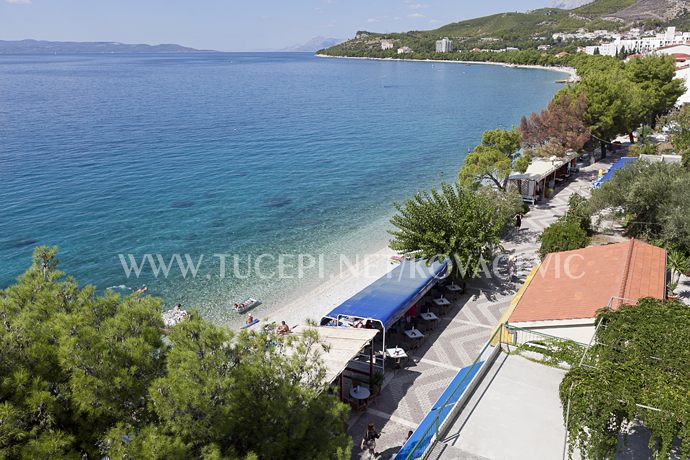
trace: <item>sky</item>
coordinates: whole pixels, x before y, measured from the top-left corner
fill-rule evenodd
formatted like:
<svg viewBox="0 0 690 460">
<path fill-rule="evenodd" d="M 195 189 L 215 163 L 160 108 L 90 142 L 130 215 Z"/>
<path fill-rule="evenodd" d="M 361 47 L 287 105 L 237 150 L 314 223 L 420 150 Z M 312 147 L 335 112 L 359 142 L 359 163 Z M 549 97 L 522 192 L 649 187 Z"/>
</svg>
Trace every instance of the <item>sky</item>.
<svg viewBox="0 0 690 460">
<path fill-rule="evenodd" d="M 314 37 L 350 38 L 359 30 L 386 32 L 432 29 L 451 22 L 507 11 L 522 11 L 547 6 L 550 0 L 275 0 L 0 0 L 0 40 L 34 39 L 68 41 L 115 41 L 127 43 L 175 43 L 196 48 L 226 51 L 248 51 L 275 50 L 305 42 Z"/>
</svg>

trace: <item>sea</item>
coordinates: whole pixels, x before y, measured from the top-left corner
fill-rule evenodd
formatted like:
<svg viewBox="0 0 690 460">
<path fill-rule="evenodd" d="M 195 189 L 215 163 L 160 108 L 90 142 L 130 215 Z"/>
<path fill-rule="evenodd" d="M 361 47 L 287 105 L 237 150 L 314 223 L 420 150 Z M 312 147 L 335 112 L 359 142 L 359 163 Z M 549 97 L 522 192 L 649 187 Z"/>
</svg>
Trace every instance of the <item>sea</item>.
<svg viewBox="0 0 690 460">
<path fill-rule="evenodd" d="M 196 53 L 143 55 L 48 55 L 0 56 L 0 288 L 8 287 L 29 267 L 34 246 L 59 246 L 60 268 L 82 283 L 125 294 L 144 288 L 163 299 L 166 309 L 179 303 L 218 323 L 229 322 L 232 304 L 250 296 L 262 300 L 258 315 L 272 311 L 316 284 L 345 257 L 353 260 L 387 246 L 393 205 L 444 182 L 454 182 L 467 152 L 480 141 L 483 130 L 517 125 L 521 116 L 544 108 L 560 86 L 554 81 L 564 77 L 553 71 L 466 64 L 317 58 L 310 53 Z"/>
</svg>

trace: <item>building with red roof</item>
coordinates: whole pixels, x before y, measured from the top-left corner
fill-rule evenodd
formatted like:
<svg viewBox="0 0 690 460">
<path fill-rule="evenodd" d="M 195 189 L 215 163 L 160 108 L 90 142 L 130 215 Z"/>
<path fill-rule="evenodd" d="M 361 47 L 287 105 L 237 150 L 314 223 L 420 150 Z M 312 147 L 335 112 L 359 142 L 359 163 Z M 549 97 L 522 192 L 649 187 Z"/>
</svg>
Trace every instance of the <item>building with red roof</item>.
<svg viewBox="0 0 690 460">
<path fill-rule="evenodd" d="M 513 326 L 537 330 L 544 333 L 587 343 L 594 333 L 594 320 L 599 309 L 606 307 L 617 308 L 623 303 L 634 304 L 642 297 L 666 298 L 666 250 L 638 240 L 633 239 L 625 242 L 549 254 L 532 274 L 518 295 L 508 321 Z"/>
</svg>

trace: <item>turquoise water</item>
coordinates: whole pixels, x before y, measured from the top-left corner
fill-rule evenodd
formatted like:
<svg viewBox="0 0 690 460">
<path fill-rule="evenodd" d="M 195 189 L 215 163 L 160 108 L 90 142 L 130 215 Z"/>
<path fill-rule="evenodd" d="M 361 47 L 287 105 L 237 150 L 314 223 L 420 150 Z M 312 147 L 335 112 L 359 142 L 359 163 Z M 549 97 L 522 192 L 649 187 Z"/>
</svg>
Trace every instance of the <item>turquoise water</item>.
<svg viewBox="0 0 690 460">
<path fill-rule="evenodd" d="M 278 306 L 298 290 L 317 282 L 318 272 L 312 269 L 301 279 L 251 275 L 245 279 L 220 274 L 220 254 L 239 255 L 239 268 L 246 268 L 247 255 L 305 253 L 332 261 L 339 253 L 354 254 L 384 247 L 392 203 L 443 181 L 453 181 L 468 149 L 479 141 L 483 129 L 516 125 L 521 115 L 543 108 L 557 89 L 555 72 L 476 65 L 321 59 L 303 53 L 97 56 L 0 56 L 0 288 L 8 285 L 29 265 L 32 248 L 37 244 L 59 245 L 62 267 L 83 283 L 93 283 L 100 289 L 115 287 L 125 292 L 145 285 L 169 304 L 197 305 L 206 316 L 222 322 L 231 303 L 250 294 L 264 300 L 263 311 Z M 119 255 L 140 261 L 145 254 L 160 254 L 166 262 L 175 254 L 188 254 L 195 263 L 203 255 L 196 277 L 182 276 L 178 268 L 156 278 L 149 266 L 138 276 L 125 274 Z M 261 265 L 266 273 L 278 263 L 264 258 Z"/>
</svg>

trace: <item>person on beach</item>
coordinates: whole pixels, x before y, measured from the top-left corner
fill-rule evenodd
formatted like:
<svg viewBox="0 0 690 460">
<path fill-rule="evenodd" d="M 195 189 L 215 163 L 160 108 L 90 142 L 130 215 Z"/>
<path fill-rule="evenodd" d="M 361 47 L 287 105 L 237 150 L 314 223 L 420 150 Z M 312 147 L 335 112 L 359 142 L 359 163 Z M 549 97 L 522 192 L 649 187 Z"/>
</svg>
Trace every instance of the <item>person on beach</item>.
<svg viewBox="0 0 690 460">
<path fill-rule="evenodd" d="M 520 215 L 519 213 L 515 215 L 515 226 L 518 232 L 519 231 L 520 231 L 522 219 L 521 213 Z"/>
<path fill-rule="evenodd" d="M 374 423 L 369 423 L 363 439 L 360 446 L 362 450 L 367 449 L 369 454 L 369 458 L 375 458 L 375 453 L 376 441 L 380 436 L 375 427 Z"/>
<path fill-rule="evenodd" d="M 287 325 L 285 321 L 283 321 L 282 320 L 281 325 L 279 325 L 277 329 L 277 333 L 279 336 L 283 336 L 288 334 L 289 332 L 290 334 L 290 329 L 288 325 Z"/>
<path fill-rule="evenodd" d="M 251 313 L 247 316 L 247 318 L 245 322 L 248 325 L 252 324 L 254 321 L 254 319 Z"/>
</svg>

